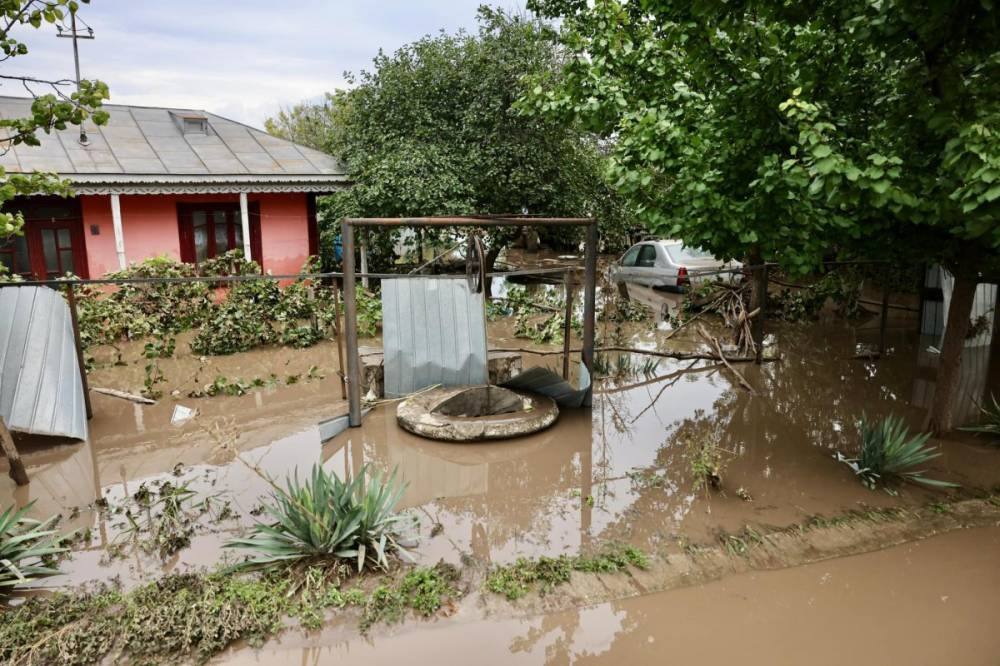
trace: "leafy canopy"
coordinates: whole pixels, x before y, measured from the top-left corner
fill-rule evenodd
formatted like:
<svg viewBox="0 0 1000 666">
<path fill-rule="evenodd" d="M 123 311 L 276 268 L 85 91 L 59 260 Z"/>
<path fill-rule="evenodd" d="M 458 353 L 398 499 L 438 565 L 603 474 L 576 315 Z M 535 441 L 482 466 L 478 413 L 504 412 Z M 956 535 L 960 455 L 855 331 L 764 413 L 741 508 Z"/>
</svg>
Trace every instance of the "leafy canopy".
<svg viewBox="0 0 1000 666">
<path fill-rule="evenodd" d="M 45 80 L 11 73 L 8 68 L 11 61 L 28 54 L 28 46 L 15 35 L 16 31 L 25 27 L 37 28 L 62 21 L 71 12 L 76 12 L 80 4 L 74 0 L 0 0 L 0 62 L 8 64 L 0 74 L 0 81 L 20 85 L 33 99 L 30 117 L 0 119 L 0 132 L 8 136 L 0 150 L 5 151 L 18 144 L 33 146 L 40 145 L 39 134 L 65 129 L 68 125 L 80 125 L 88 118 L 99 125 L 107 122 L 108 114 L 100 108 L 102 100 L 109 98 L 107 86 L 99 81 L 81 80 L 79 92 L 75 90 L 75 82 L 68 80 Z M 54 174 L 34 173 L 8 173 L 0 166 L 0 206 L 17 196 L 41 193 L 68 196 L 71 192 L 67 183 L 56 178 Z M 14 211 L 0 212 L 0 244 L 21 232 L 24 222 L 22 215 Z"/>
<path fill-rule="evenodd" d="M 560 55 L 545 24 L 533 19 L 484 8 L 480 9 L 478 33 L 440 34 L 419 39 L 391 54 L 379 53 L 370 70 L 348 76 L 352 88 L 329 97 L 322 107 L 295 108 L 268 122 L 268 128 L 290 138 L 304 138 L 344 159 L 356 184 L 351 190 L 331 197 L 324 205 L 327 219 L 346 215 L 383 216 L 526 213 L 561 215 L 597 215 L 608 231 L 627 222 L 626 210 L 602 178 L 606 161 L 596 138 L 571 123 L 519 114 L 511 107 L 523 89 L 521 81 L 525 75 L 547 73 L 556 77 L 561 65 Z M 309 139 L 318 123 L 327 129 L 323 139 Z M 491 241 L 504 240 L 495 234 Z"/>
<path fill-rule="evenodd" d="M 559 76 L 537 75 L 520 106 L 530 114 L 584 122 L 588 128 L 616 138 L 613 159 L 614 185 L 633 200 L 650 228 L 729 257 L 744 255 L 751 245 L 793 270 L 806 270 L 833 250 L 952 263 L 972 246 L 992 255 L 1000 245 L 997 215 L 1000 195 L 1000 36 L 994 3 L 977 0 L 813 0 L 808 2 L 687 0 L 535 0 L 528 5 L 543 15 L 562 18 L 561 41 L 571 54 Z"/>
</svg>

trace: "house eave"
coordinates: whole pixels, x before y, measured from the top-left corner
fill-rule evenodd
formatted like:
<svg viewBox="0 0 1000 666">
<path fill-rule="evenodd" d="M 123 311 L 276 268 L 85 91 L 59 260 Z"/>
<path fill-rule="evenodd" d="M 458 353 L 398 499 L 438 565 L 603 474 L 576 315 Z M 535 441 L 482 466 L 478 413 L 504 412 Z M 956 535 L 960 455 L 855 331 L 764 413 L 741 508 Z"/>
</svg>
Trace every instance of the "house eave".
<svg viewBox="0 0 1000 666">
<path fill-rule="evenodd" d="M 343 174 L 315 175 L 252 175 L 244 174 L 222 175 L 136 174 L 73 174 L 62 176 L 70 182 L 75 193 L 79 195 L 138 194 L 155 195 L 190 194 L 277 193 L 312 193 L 321 194 L 335 192 L 351 185 L 351 181 Z"/>
</svg>

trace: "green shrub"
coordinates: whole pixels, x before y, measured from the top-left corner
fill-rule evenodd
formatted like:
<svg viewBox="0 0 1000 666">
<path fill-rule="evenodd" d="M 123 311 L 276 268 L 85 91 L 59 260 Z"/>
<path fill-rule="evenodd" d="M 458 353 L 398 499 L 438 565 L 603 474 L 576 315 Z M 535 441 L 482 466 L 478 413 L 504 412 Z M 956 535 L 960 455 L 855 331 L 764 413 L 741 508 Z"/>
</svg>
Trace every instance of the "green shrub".
<svg viewBox="0 0 1000 666">
<path fill-rule="evenodd" d="M 42 578 L 59 574 L 59 570 L 51 565 L 50 561 L 53 556 L 65 552 L 66 548 L 61 546 L 58 531 L 52 528 L 56 521 L 55 517 L 42 522 L 27 517 L 31 504 L 17 511 L 13 506 L 7 508 L 0 516 L 0 596 L 5 595 L 16 586 L 30 583 Z"/>
<path fill-rule="evenodd" d="M 923 477 L 923 470 L 916 468 L 941 455 L 935 448 L 926 444 L 930 437 L 928 432 L 911 437 L 901 418 L 889 416 L 873 425 L 863 416 L 860 425 L 860 445 L 857 457 L 849 458 L 838 452 L 836 458 L 851 467 L 862 483 L 871 489 L 891 479 L 912 481 L 934 487 L 957 487 L 952 483 Z"/>
<path fill-rule="evenodd" d="M 370 474 L 366 465 L 351 482 L 342 481 L 336 474 L 316 465 L 306 483 L 300 483 L 297 477 L 287 479 L 287 489 L 276 487 L 264 509 L 274 522 L 256 524 L 250 537 L 231 540 L 226 547 L 256 551 L 256 556 L 236 566 L 237 569 L 265 569 L 297 564 L 322 565 L 337 565 L 349 560 L 361 572 L 366 566 L 387 571 L 390 557 L 403 551 L 399 541 L 404 518 L 394 511 L 406 485 L 397 483 L 395 472 L 385 479 L 378 473 Z"/>
<path fill-rule="evenodd" d="M 990 404 L 980 405 L 979 408 L 983 416 L 982 422 L 975 426 L 963 427 L 961 430 L 989 435 L 993 440 L 995 444 L 1000 443 L 1000 403 L 991 393 Z"/>
</svg>

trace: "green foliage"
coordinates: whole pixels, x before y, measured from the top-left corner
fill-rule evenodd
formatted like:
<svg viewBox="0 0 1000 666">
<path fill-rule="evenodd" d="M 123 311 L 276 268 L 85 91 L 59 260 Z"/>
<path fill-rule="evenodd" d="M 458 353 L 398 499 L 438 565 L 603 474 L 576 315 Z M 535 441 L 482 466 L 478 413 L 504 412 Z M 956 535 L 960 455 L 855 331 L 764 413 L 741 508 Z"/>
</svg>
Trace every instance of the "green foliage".
<svg viewBox="0 0 1000 666">
<path fill-rule="evenodd" d="M 568 582 L 573 571 L 593 573 L 614 573 L 624 571 L 630 566 L 642 569 L 648 568 L 649 564 L 648 556 L 640 550 L 628 545 L 612 544 L 595 556 L 573 556 L 561 555 L 554 558 L 543 556 L 536 559 L 518 558 L 515 563 L 494 568 L 489 574 L 486 581 L 486 589 L 514 601 L 522 597 L 537 585 L 543 594 L 564 583 Z"/>
<path fill-rule="evenodd" d="M 977 425 L 960 428 L 961 430 L 988 435 L 992 440 L 994 444 L 1000 444 L 1000 403 L 995 396 L 991 394 L 989 403 L 984 405 L 980 405 L 979 408 L 982 415 L 982 422 Z"/>
<path fill-rule="evenodd" d="M 789 321 L 796 321 L 816 317 L 828 301 L 832 301 L 841 315 L 850 319 L 857 316 L 862 312 L 859 298 L 862 285 L 860 278 L 855 272 L 848 270 L 835 270 L 826 273 L 816 280 L 800 289 L 784 289 L 776 293 L 769 293 L 767 306 L 770 314 Z"/>
<path fill-rule="evenodd" d="M 32 505 L 31 504 L 19 510 L 12 506 L 7 508 L 0 516 L 0 598 L 7 595 L 14 587 L 31 583 L 45 577 L 57 575 L 60 571 L 51 564 L 53 557 L 66 551 L 60 544 L 58 532 L 54 527 L 57 519 L 54 517 L 42 522 L 26 517 Z"/>
<path fill-rule="evenodd" d="M 376 336 L 381 325 L 382 319 L 381 299 L 371 292 L 366 291 L 358 284 L 356 292 L 356 303 L 358 336 L 363 337 L 372 337 Z"/>
<path fill-rule="evenodd" d="M 402 495 L 406 485 L 397 483 L 395 471 L 387 479 L 378 473 L 371 474 L 367 465 L 352 481 L 344 482 L 336 474 L 316 465 L 306 483 L 300 483 L 297 477 L 288 479 L 286 490 L 276 486 L 265 509 L 274 522 L 269 524 L 256 523 L 252 536 L 229 541 L 227 547 L 255 551 L 257 556 L 236 566 L 240 569 L 265 569 L 305 563 L 336 566 L 346 561 L 355 562 L 359 572 L 367 567 L 384 570 L 389 569 L 389 558 L 403 551 L 399 541 L 404 518 L 395 512 L 395 507 Z"/>
<path fill-rule="evenodd" d="M 362 632 L 366 632 L 375 624 L 381 622 L 398 622 L 406 609 L 412 609 L 422 616 L 429 617 L 437 613 L 445 603 L 459 595 L 455 585 L 459 577 L 458 571 L 453 566 L 441 563 L 432 568 L 422 568 L 411 570 L 400 581 L 379 585 L 372 592 L 364 606 L 360 627 Z"/>
<path fill-rule="evenodd" d="M 396 216 L 521 212 L 557 215 L 593 215 L 601 222 L 605 243 L 625 244 L 630 215 L 602 178 L 605 161 L 601 147 L 594 137 L 562 122 L 522 116 L 510 110 L 522 87 L 522 76 L 557 71 L 561 56 L 550 40 L 548 29 L 536 20 L 483 7 L 479 13 L 479 32 L 429 35 L 390 54 L 377 55 L 372 69 L 348 76 L 351 89 L 328 96 L 320 106 L 296 109 L 271 121 L 268 127 L 284 136 L 313 136 L 317 116 L 329 136 L 314 140 L 344 160 L 356 185 L 321 202 L 327 243 L 339 231 L 329 227 L 345 215 Z M 495 254 L 515 236 L 516 230 L 500 229 L 487 232 L 487 244 Z M 369 245 L 386 245 L 387 234 L 370 234 Z M 573 240 L 562 228 L 551 239 L 564 244 Z M 385 253 L 369 265 L 386 268 Z"/>
<path fill-rule="evenodd" d="M 850 467 L 862 483 L 872 490 L 891 479 L 912 481 L 934 487 L 958 487 L 953 483 L 927 478 L 919 467 L 941 455 L 935 448 L 926 444 L 930 437 L 928 432 L 911 437 L 901 417 L 889 416 L 872 425 L 864 416 L 860 423 L 860 446 L 856 457 L 849 458 L 838 452 L 836 458 Z"/>
<path fill-rule="evenodd" d="M 33 97 L 30 117 L 0 118 L 0 130 L 9 146 L 23 144 L 34 147 L 40 144 L 39 134 L 50 134 L 55 130 L 62 130 L 71 125 L 80 125 L 88 120 L 98 125 L 106 124 L 109 116 L 101 107 L 102 101 L 110 98 L 107 86 L 100 81 L 82 80 L 78 90 L 70 92 L 64 89 L 71 84 L 67 81 L 48 81 L 33 77 L 19 76 L 7 70 L 3 78 L 13 84 L 19 81 Z M 28 54 L 27 44 L 12 33 L 23 28 L 37 28 L 62 21 L 79 6 L 78 0 L 0 0 L 0 15 L 3 19 L 0 29 L 0 48 L 3 52 L 2 60 L 9 62 Z M 69 196 L 71 192 L 68 182 L 59 179 L 55 174 L 35 172 L 29 173 L 9 173 L 0 166 L 0 206 L 17 196 L 40 194 Z M 21 234 L 24 224 L 24 217 L 19 211 L 6 209 L 0 213 L 0 245 L 12 236 Z M 41 87 L 51 92 L 39 95 L 35 93 Z"/>
<path fill-rule="evenodd" d="M 528 6 L 544 16 L 560 18 L 560 39 L 569 53 L 560 76 L 536 75 L 519 108 L 538 117 L 566 119 L 615 138 L 610 175 L 652 230 L 707 249 L 722 258 L 741 257 L 755 246 L 763 259 L 778 261 L 790 273 L 805 273 L 831 252 L 898 258 L 904 263 L 956 262 L 967 251 L 975 262 L 992 261 L 1000 244 L 997 209 L 1000 192 L 1000 64 L 996 54 L 1000 22 L 991 2 L 930 3 L 913 0 L 873 3 L 866 0 L 825 0 L 805 6 L 783 2 L 731 2 L 662 0 L 585 3 L 572 0 L 533 0 Z"/>
</svg>

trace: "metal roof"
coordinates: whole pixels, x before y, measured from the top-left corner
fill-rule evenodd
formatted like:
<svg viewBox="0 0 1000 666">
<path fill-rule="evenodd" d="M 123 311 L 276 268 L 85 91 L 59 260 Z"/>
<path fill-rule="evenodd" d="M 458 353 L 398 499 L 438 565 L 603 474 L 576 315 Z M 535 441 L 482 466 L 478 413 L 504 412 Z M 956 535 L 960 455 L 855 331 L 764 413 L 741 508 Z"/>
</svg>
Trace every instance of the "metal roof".
<svg viewBox="0 0 1000 666">
<path fill-rule="evenodd" d="M 270 135 L 265 132 L 205 111 L 106 104 L 103 108 L 110 114 L 109 123 L 99 127 L 88 121 L 85 125 L 88 141 L 85 146 L 79 142 L 80 127 L 72 126 L 47 134 L 39 132 L 40 146 L 17 145 L 0 157 L 0 165 L 10 172 L 54 172 L 76 184 L 77 193 L 258 191 L 266 190 L 289 191 L 329 191 L 347 183 L 346 170 L 336 158 L 316 150 Z M 0 96 L 0 118 L 30 117 L 31 98 Z M 199 121 L 204 121 L 206 131 L 198 131 Z M 184 130 L 193 121 L 194 130 Z"/>
<path fill-rule="evenodd" d="M 10 429 L 27 433 L 68 437 L 83 440 L 87 438 L 86 410 L 69 309 L 63 297 L 56 291 L 47 287 L 0 287 L 0 413 Z"/>
</svg>

